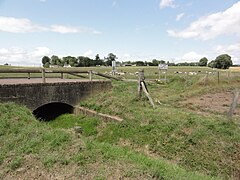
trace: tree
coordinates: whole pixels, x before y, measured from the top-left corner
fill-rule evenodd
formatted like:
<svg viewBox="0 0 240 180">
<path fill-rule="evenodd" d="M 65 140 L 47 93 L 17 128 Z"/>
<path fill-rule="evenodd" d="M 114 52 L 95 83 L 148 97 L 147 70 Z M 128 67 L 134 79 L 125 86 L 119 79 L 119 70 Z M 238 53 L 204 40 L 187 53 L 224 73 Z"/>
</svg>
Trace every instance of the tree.
<svg viewBox="0 0 240 180">
<path fill-rule="evenodd" d="M 159 64 L 166 64 L 166 61 L 162 60 L 161 61 L 160 59 Z M 167 62 L 167 64 L 168 64 L 168 63 Z"/>
<path fill-rule="evenodd" d="M 44 56 L 42 59 L 42 61 L 43 67 L 48 68 L 49 68 L 51 60 L 48 56 Z"/>
<path fill-rule="evenodd" d="M 80 56 L 78 58 L 78 67 L 88 67 L 93 65 L 93 60 L 88 57 Z"/>
<path fill-rule="evenodd" d="M 212 61 L 208 63 L 208 67 L 215 68 L 216 68 L 216 64 L 215 60 L 212 60 Z"/>
<path fill-rule="evenodd" d="M 65 65 L 70 65 L 72 67 L 77 67 L 78 63 L 77 58 L 75 57 L 69 56 L 65 56 L 67 57 L 63 57 L 62 60 L 62 64 Z"/>
<path fill-rule="evenodd" d="M 207 66 L 208 59 L 205 57 L 204 57 L 200 59 L 199 62 L 199 66 Z"/>
<path fill-rule="evenodd" d="M 112 53 L 109 53 L 107 58 L 106 59 L 106 63 L 105 61 L 106 66 L 111 66 L 112 65 L 112 61 L 115 61 L 117 58 L 117 56 Z"/>
<path fill-rule="evenodd" d="M 98 61 L 100 60 L 100 57 L 98 53 L 95 57 L 95 60 Z"/>
<path fill-rule="evenodd" d="M 216 68 L 221 69 L 227 69 L 231 66 L 233 65 L 231 58 L 232 57 L 227 54 L 223 54 L 221 55 L 217 57 L 216 57 L 215 61 L 216 65 Z"/>
<path fill-rule="evenodd" d="M 68 55 L 67 57 L 63 57 L 62 60 L 63 64 L 65 65 L 69 65 L 69 60 Z"/>
<path fill-rule="evenodd" d="M 54 54 L 51 58 L 51 65 L 59 65 L 61 60 L 60 58 L 59 60 L 59 57 L 55 55 Z"/>
<path fill-rule="evenodd" d="M 67 62 L 68 61 L 70 66 L 73 67 L 77 67 L 78 65 L 78 61 L 76 57 L 69 56 L 65 57 L 67 58 Z"/>
<path fill-rule="evenodd" d="M 152 64 L 150 65 L 154 66 L 158 66 L 160 62 L 161 61 L 159 61 L 155 59 L 153 59 L 152 62 Z"/>
<path fill-rule="evenodd" d="M 135 64 L 136 62 L 136 66 L 144 66 L 145 65 L 143 61 L 136 61 Z"/>
<path fill-rule="evenodd" d="M 98 53 L 95 57 L 95 61 L 94 63 L 95 67 L 97 65 L 103 65 L 104 64 L 103 60 L 101 60 L 99 55 Z"/>
</svg>

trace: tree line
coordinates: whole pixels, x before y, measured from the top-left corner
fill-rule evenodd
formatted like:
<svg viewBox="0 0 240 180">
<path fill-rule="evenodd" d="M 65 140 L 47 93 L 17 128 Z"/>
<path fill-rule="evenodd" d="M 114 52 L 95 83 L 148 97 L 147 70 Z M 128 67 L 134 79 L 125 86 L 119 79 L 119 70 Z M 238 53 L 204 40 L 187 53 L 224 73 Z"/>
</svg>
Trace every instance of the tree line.
<svg viewBox="0 0 240 180">
<path fill-rule="evenodd" d="M 224 54 L 217 56 L 215 60 L 213 60 L 208 63 L 208 59 L 205 57 L 201 58 L 198 62 L 185 62 L 175 63 L 167 61 L 167 62 L 163 60 L 159 60 L 153 59 L 152 62 L 145 62 L 141 61 L 131 62 L 127 62 L 130 64 L 140 66 L 156 66 L 159 64 L 167 64 L 170 66 L 207 66 L 213 68 L 223 69 L 227 69 L 231 66 L 233 66 L 233 63 L 230 56 L 227 54 Z"/>
<path fill-rule="evenodd" d="M 88 57 L 82 56 L 75 57 L 71 56 L 68 56 L 60 58 L 58 56 L 54 55 L 50 57 L 46 56 L 43 57 L 42 60 L 43 67 L 47 68 L 56 66 L 59 67 L 69 66 L 74 67 L 81 67 L 100 66 L 111 66 L 112 62 L 113 61 L 117 59 L 116 55 L 112 54 L 114 53 L 109 53 L 108 56 L 103 59 L 100 58 L 99 54 L 96 55 L 94 60 Z"/>
<path fill-rule="evenodd" d="M 106 58 L 105 56 L 102 60 L 99 55 L 99 54 L 96 55 L 94 59 L 88 58 L 90 57 L 80 56 L 76 57 L 70 56 L 68 56 L 60 58 L 58 56 L 54 55 L 50 57 L 46 56 L 45 55 L 42 59 L 42 63 L 45 68 L 56 66 L 61 67 L 67 66 L 76 67 L 80 67 L 101 66 L 110 66 L 112 65 L 112 61 L 116 61 L 117 57 L 115 54 L 111 53 L 110 52 Z M 205 57 L 201 58 L 198 62 L 187 62 L 175 63 L 167 61 L 154 59 L 151 61 L 131 61 L 121 62 L 117 61 L 116 64 L 119 66 L 133 66 L 131 65 L 140 66 L 157 66 L 160 64 L 167 64 L 170 66 L 207 66 L 212 68 L 225 69 L 226 69 L 233 65 L 231 58 L 232 57 L 227 54 L 224 54 L 217 56 L 215 60 L 213 60 L 208 63 L 208 59 Z"/>
</svg>

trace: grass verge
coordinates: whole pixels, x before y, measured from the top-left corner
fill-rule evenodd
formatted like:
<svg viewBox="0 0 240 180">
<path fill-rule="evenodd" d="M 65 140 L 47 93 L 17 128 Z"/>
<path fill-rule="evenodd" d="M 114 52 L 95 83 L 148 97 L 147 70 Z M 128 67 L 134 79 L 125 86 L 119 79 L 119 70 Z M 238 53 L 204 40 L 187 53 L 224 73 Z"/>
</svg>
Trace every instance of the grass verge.
<svg viewBox="0 0 240 180">
<path fill-rule="evenodd" d="M 49 124 L 37 121 L 32 115 L 30 111 L 25 108 L 12 103 L 0 104 L 0 158 L 1 178 L 26 178 L 27 172 L 31 171 L 31 177 L 35 178 L 44 175 L 39 173 L 43 173 L 46 178 L 52 177 L 53 178 L 57 173 L 58 177 L 72 177 L 96 179 L 101 178 L 130 178 L 153 179 L 170 179 L 174 178 L 193 179 L 216 179 L 197 173 L 187 171 L 177 165 L 174 164 L 160 158 L 152 158 L 142 153 L 133 151 L 131 148 L 115 145 L 105 142 L 100 142 L 95 139 L 97 129 L 101 123 L 94 118 L 90 119 L 84 116 L 65 115 L 61 117 L 57 124 Z M 81 125 L 86 133 L 79 138 L 75 137 L 71 130 L 76 124 Z M 69 122 L 62 122 L 68 118 Z M 25 173 L 21 173 L 27 168 L 28 169 Z"/>
</svg>

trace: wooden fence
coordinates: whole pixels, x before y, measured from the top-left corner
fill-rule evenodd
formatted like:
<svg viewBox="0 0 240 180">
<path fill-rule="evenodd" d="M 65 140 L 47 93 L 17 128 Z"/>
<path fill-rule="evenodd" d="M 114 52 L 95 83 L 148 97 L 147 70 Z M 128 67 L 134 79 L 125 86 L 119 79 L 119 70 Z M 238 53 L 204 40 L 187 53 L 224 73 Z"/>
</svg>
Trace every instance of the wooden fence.
<svg viewBox="0 0 240 180">
<path fill-rule="evenodd" d="M 35 77 L 42 78 L 42 83 L 46 83 L 46 78 L 49 78 L 45 75 L 48 74 L 60 74 L 60 78 L 62 79 L 64 78 L 64 74 L 66 74 L 82 78 L 88 78 L 91 82 L 93 78 L 93 75 L 95 75 L 109 79 L 113 80 L 117 80 L 117 81 L 121 80 L 120 78 L 116 77 L 115 77 L 98 72 L 90 70 L 88 71 L 79 70 L 75 69 L 54 69 L 36 68 L 31 68 L 33 69 L 27 68 L 11 68 L 9 69 L 0 69 L 0 74 L 3 73 L 9 73 L 14 75 L 16 76 L 11 76 L 8 78 L 16 78 L 21 77 L 20 74 L 23 75 L 23 78 L 27 78 L 29 79 Z M 33 74 L 37 74 L 37 76 L 30 76 Z M 52 77 L 58 77 L 56 75 Z M 86 74 L 87 75 L 82 75 L 82 74 Z"/>
</svg>

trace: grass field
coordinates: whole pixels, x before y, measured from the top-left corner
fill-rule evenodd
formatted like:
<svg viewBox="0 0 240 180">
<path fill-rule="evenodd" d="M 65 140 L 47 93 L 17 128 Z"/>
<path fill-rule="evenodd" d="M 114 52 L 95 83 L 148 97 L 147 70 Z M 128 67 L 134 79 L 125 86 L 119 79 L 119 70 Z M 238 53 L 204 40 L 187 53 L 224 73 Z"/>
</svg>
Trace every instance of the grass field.
<svg viewBox="0 0 240 180">
<path fill-rule="evenodd" d="M 99 93 L 84 101 L 79 105 L 107 114 L 119 116 L 125 120 L 121 123 L 106 122 L 88 116 L 67 114 L 47 123 L 37 121 L 28 109 L 11 103 L 0 104 L 0 178 L 24 178 L 29 172 L 36 178 L 42 173 L 42 178 L 69 178 L 73 177 L 85 179 L 116 179 L 120 178 L 133 179 L 239 179 L 240 175 L 240 123 L 238 114 L 234 115 L 231 120 L 227 118 L 226 113 L 212 112 L 211 109 L 202 111 L 196 104 L 182 104 L 190 99 L 200 97 L 204 95 L 211 96 L 216 93 L 230 92 L 236 88 L 240 88 L 238 76 L 233 76 L 228 80 L 225 71 L 221 71 L 222 74 L 220 84 L 217 83 L 216 74 L 209 75 L 209 81 L 205 86 L 204 81 L 205 75 L 188 76 L 184 74 L 175 74 L 174 72 L 210 71 L 211 69 L 206 68 L 170 67 L 167 83 L 151 81 L 146 82 L 149 92 L 157 106 L 154 110 L 146 97 L 137 98 L 137 82 L 113 82 L 113 88 L 108 92 Z M 146 78 L 151 79 L 159 78 L 156 67 L 144 67 Z M 80 138 L 74 135 L 73 126 L 82 126 L 83 133 Z M 123 67 L 118 69 L 130 73 L 135 73 L 140 67 Z M 95 67 L 94 70 L 102 72 L 108 71 L 111 69 Z"/>
<path fill-rule="evenodd" d="M 1 113 L 0 118 L 0 175 L 1 179 L 30 178 L 40 178 L 47 179 L 57 177 L 61 179 L 64 178 L 84 179 L 129 178 L 147 179 L 151 178 L 158 179 L 171 179 L 177 177 L 187 179 L 211 179 L 210 177 L 197 173 L 188 171 L 176 165 L 161 158 L 150 157 L 143 153 L 131 150 L 131 148 L 112 144 L 107 142 L 102 142 L 95 140 L 99 127 L 102 123 L 98 119 L 90 118 L 83 116 L 64 115 L 53 123 L 45 124 L 38 121 L 32 116 L 30 111 L 24 108 L 11 103 L 0 104 Z M 84 130 L 83 136 L 79 139 L 72 133 L 71 128 L 76 124 L 81 125 Z"/>
<path fill-rule="evenodd" d="M 232 78 L 236 78 L 240 77 L 240 72 L 235 70 L 218 70 L 207 67 L 182 66 L 170 66 L 167 72 L 167 77 L 170 76 L 176 75 L 181 76 L 199 76 L 204 77 L 207 71 L 209 73 L 209 77 L 216 80 L 217 78 L 217 72 L 220 72 L 220 79 L 224 81 L 228 78 L 228 72 L 230 72 L 229 75 Z M 138 78 L 136 72 L 137 72 L 141 69 L 143 69 L 144 70 L 146 79 L 157 79 L 159 78 L 159 74 L 158 67 L 154 66 L 142 66 L 144 67 L 136 66 L 133 66 L 129 67 L 117 67 L 117 71 L 126 74 L 118 76 L 124 79 L 136 79 Z M 60 69 L 76 69 L 82 71 L 87 71 L 91 70 L 96 71 L 102 73 L 110 73 L 112 69 L 111 67 L 80 67 L 76 68 L 57 68 Z M 0 78 L 23 77 L 27 78 L 29 74 L 25 73 L 0 73 Z M 61 77 L 61 73 L 46 73 L 46 77 Z M 22 68 L 20 67 L 4 66 L 0 66 L 0 69 L 12 69 Z M 41 73 L 31 73 L 31 78 L 37 77 L 41 77 Z M 78 77 L 67 74 L 64 74 L 64 78 L 78 78 Z M 96 75 L 95 76 L 94 74 L 93 79 L 103 79 L 103 78 Z M 160 73 L 160 78 L 164 78 L 164 73 Z M 32 67 L 24 67 L 24 69 L 33 69 Z M 55 68 L 50 68 L 46 70 L 51 70 Z M 87 77 L 86 73 L 81 75 L 83 75 Z M 197 75 L 193 75 L 193 73 L 197 73 Z M 34 69 L 38 69 L 40 68 L 35 67 Z"/>
</svg>

